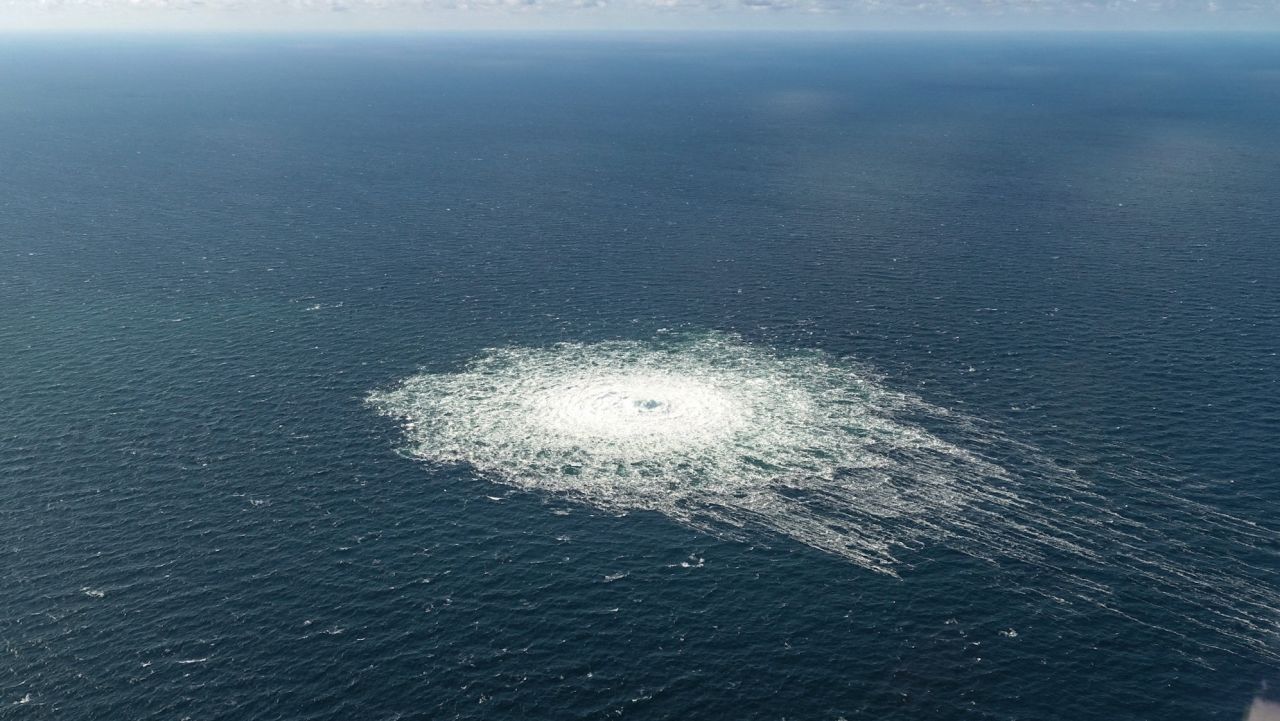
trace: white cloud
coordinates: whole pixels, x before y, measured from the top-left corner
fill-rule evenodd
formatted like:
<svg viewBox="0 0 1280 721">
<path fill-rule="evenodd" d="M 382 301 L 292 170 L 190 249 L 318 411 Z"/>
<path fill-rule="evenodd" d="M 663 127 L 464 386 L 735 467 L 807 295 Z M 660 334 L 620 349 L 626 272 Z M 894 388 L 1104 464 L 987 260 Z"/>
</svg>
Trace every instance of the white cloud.
<svg viewBox="0 0 1280 721">
<path fill-rule="evenodd" d="M 1280 29 L 1280 0 L 0 0 L 0 27 L 53 26 L 87 23 L 119 27 L 168 26 L 340 28 L 515 27 L 529 26 L 604 27 L 652 26 L 697 27 L 718 26 L 824 28 L 893 26 L 912 27 L 1011 27 L 1028 26 L 1197 28 L 1206 26 Z"/>
</svg>

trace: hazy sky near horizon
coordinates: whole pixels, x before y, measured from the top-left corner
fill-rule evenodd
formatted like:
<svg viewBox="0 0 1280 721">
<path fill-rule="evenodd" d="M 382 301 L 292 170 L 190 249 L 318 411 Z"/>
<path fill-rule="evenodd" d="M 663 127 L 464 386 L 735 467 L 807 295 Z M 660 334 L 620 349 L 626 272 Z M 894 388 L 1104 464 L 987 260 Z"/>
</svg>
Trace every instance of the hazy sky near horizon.
<svg viewBox="0 0 1280 721">
<path fill-rule="evenodd" d="M 977 30 L 1061 29 L 1081 30 L 1280 30 L 1280 0 L 0 0 L 0 30 L 371 30 L 491 29 L 500 30 L 576 29 L 690 29 Z"/>
</svg>

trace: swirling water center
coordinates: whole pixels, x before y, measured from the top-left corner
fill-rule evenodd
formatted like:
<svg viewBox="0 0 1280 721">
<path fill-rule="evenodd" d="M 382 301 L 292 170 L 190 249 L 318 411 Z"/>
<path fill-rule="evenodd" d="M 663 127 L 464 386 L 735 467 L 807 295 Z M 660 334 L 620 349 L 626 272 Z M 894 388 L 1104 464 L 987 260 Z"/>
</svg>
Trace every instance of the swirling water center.
<svg viewBox="0 0 1280 721">
<path fill-rule="evenodd" d="M 644 441 L 668 443 L 677 446 L 695 445 L 731 435 L 750 420 L 750 409 L 726 389 L 711 381 L 651 373 L 630 375 L 578 376 L 555 382 L 532 394 L 530 418 L 540 431 L 560 440 L 613 443 Z M 623 451 L 624 446 L 615 446 L 612 450 Z"/>
</svg>

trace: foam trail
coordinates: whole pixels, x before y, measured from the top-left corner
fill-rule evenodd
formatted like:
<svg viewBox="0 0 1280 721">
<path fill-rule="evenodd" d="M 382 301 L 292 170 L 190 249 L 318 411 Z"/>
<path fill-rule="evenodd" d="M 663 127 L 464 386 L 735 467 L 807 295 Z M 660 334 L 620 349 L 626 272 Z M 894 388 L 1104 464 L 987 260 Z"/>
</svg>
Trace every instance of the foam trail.
<svg viewBox="0 0 1280 721">
<path fill-rule="evenodd" d="M 653 510 L 692 527 L 737 539 L 777 533 L 877 572 L 898 575 L 904 551 L 939 545 L 997 563 L 1024 563 L 1058 573 L 1052 588 L 1030 589 L 1066 603 L 1083 602 L 1115 609 L 1115 590 L 1091 578 L 1091 571 L 1123 564 L 1163 604 L 1193 626 L 1211 628 L 1228 639 L 1273 657 L 1280 596 L 1266 580 L 1275 560 L 1275 538 L 1264 529 L 1171 494 L 1156 477 L 1129 479 L 1126 494 L 1143 512 L 1121 512 L 1074 473 L 979 422 L 889 388 L 865 368 L 817 352 L 780 354 L 720 333 L 666 337 L 654 342 L 613 342 L 490 350 L 457 373 L 416 375 L 391 391 L 371 394 L 370 401 L 383 412 L 404 420 L 410 455 L 430 462 L 468 464 L 491 481 L 568 497 L 607 511 Z M 1226 555 L 1159 533 L 1155 527 L 1186 528 L 1230 545 Z M 1238 559 L 1270 548 L 1269 555 L 1253 566 Z M 1018 457 L 1016 474 L 993 459 Z"/>
</svg>

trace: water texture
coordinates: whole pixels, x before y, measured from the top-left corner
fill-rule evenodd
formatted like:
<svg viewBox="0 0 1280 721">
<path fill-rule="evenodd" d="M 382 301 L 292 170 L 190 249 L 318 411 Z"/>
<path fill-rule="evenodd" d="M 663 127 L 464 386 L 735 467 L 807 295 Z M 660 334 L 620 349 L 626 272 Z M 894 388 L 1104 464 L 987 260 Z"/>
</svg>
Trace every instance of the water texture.
<svg viewBox="0 0 1280 721">
<path fill-rule="evenodd" d="M 1280 47 L 1263 37 L 663 36 L 5 40 L 0 52 L 0 719 L 920 719 L 1238 719 L 1276 667 L 1280 394 L 1279 188 Z"/>
</svg>

